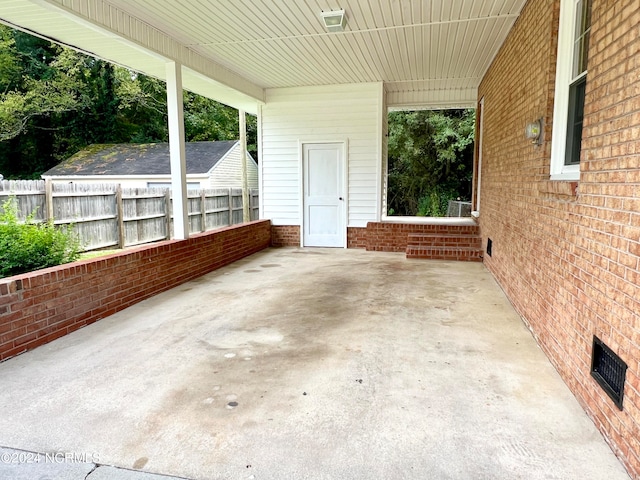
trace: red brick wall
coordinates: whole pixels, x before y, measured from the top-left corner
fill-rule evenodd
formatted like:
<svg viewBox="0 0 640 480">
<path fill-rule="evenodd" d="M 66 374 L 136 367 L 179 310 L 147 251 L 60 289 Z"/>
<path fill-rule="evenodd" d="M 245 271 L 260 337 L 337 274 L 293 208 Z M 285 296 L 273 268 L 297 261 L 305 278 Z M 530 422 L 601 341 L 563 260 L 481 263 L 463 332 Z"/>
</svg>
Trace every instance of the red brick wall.
<svg viewBox="0 0 640 480">
<path fill-rule="evenodd" d="M 126 308 L 147 298 L 205 274 L 268 247 L 270 243 L 270 221 L 263 220 L 196 235 L 185 241 L 173 240 L 140 247 L 104 257 L 72 263 L 0 280 L 0 361 L 46 343 Z"/>
<path fill-rule="evenodd" d="M 347 227 L 347 248 L 366 248 L 367 234 L 367 229 L 362 227 Z"/>
<path fill-rule="evenodd" d="M 401 252 L 405 252 L 407 247 L 409 233 L 438 233 L 443 234 L 450 233 L 473 234 L 477 233 L 477 226 L 458 226 L 436 225 L 383 222 L 370 222 L 367 224 L 366 239 L 366 249 L 372 251 Z"/>
<path fill-rule="evenodd" d="M 275 247 L 291 246 L 296 247 L 300 247 L 300 227 L 295 225 L 288 226 L 271 226 L 271 245 Z"/>
<path fill-rule="evenodd" d="M 440 225 L 420 225 L 403 223 L 379 222 L 369 222 L 366 227 L 347 227 L 347 248 L 362 248 L 372 251 L 405 252 L 407 246 L 408 234 L 413 233 L 452 233 L 452 227 Z M 300 246 L 300 231 L 298 226 L 271 226 L 272 246 Z M 456 233 L 476 233 L 476 227 L 459 226 L 461 227 L 453 227 Z"/>
<path fill-rule="evenodd" d="M 277 247 L 286 246 L 300 247 L 300 226 L 271 226 L 272 245 Z M 348 248 L 366 248 L 366 228 L 347 227 L 347 244 Z"/>
<path fill-rule="evenodd" d="M 549 181 L 559 1 L 529 0 L 479 88 L 479 98 L 485 97 L 481 214 L 483 245 L 488 237 L 493 240 L 492 257 L 485 256 L 485 264 L 493 273 L 561 375 L 635 479 L 640 477 L 640 80 L 640 3 L 636 0 L 593 0 L 593 18 L 588 70 L 580 182 Z M 629 365 L 622 412 L 618 410 L 590 375 L 592 338 L 595 333 Z M 525 123 L 544 116 L 544 143 L 537 148 L 524 138 Z"/>
</svg>

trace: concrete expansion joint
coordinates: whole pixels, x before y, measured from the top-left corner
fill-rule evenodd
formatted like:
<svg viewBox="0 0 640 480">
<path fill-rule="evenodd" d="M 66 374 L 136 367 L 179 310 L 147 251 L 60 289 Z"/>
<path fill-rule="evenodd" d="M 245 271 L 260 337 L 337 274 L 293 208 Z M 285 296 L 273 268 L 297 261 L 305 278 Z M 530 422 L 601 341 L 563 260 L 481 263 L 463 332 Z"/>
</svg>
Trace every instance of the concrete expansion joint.
<svg viewBox="0 0 640 480">
<path fill-rule="evenodd" d="M 84 478 L 84 480 L 101 479 L 107 478 L 111 480 L 194 480 L 188 477 L 168 475 L 160 473 L 155 473 L 103 464 L 94 464 L 92 469 Z"/>
</svg>

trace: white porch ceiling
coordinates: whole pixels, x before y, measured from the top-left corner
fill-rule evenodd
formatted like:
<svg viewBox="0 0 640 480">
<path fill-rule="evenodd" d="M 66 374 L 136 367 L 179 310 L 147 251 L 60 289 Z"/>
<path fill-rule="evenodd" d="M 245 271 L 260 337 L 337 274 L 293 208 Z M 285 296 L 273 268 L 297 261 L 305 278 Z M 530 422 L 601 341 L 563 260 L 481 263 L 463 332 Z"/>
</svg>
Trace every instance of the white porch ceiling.
<svg viewBox="0 0 640 480">
<path fill-rule="evenodd" d="M 216 0 L 0 0 L 0 19 L 91 52 L 98 56 L 162 78 L 166 59 L 185 64 L 185 87 L 249 111 L 264 98 L 264 89 L 285 87 L 377 82 L 384 82 L 390 107 L 446 107 L 475 105 L 478 85 L 527 0 Z M 348 20 L 346 30 L 340 33 L 327 33 L 320 17 L 321 11 L 345 9 Z"/>
</svg>

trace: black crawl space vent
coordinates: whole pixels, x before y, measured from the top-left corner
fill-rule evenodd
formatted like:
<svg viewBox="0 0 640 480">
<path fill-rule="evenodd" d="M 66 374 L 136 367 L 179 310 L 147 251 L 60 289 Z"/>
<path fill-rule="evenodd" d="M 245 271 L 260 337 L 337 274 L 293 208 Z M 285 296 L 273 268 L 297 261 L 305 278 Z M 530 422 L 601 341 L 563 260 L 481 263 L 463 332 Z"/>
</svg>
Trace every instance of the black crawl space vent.
<svg viewBox="0 0 640 480">
<path fill-rule="evenodd" d="M 625 380 L 627 367 L 626 363 L 605 344 L 599 338 L 594 336 L 593 341 L 591 375 L 609 396 L 620 410 L 622 410 Z"/>
</svg>

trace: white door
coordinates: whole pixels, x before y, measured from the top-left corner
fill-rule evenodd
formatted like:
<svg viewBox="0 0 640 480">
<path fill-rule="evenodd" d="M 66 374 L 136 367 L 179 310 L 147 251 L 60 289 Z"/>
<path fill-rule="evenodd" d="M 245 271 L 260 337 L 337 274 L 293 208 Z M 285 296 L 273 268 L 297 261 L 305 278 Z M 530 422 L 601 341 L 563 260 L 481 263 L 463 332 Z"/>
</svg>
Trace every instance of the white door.
<svg viewBox="0 0 640 480">
<path fill-rule="evenodd" d="M 344 185 L 345 171 L 344 173 L 343 143 L 325 143 L 323 144 L 303 144 L 303 245 L 321 247 L 346 247 L 346 194 Z"/>
</svg>

